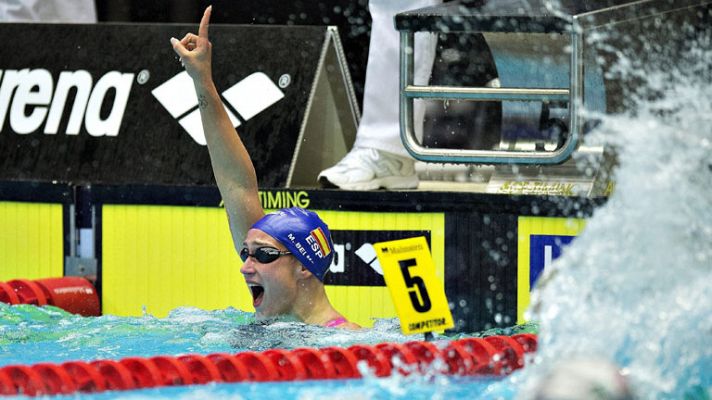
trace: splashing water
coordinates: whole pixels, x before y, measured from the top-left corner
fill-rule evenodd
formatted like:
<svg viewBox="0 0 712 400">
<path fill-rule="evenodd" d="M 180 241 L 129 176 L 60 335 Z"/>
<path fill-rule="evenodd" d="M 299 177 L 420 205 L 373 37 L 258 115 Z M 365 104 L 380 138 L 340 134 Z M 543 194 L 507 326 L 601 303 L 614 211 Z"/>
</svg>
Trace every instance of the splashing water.
<svg viewBox="0 0 712 400">
<path fill-rule="evenodd" d="M 521 392 L 531 394 L 548 367 L 563 359 L 603 358 L 619 365 L 640 398 L 710 398 L 712 394 L 712 226 L 712 77 L 710 62 L 712 55 L 710 36 L 702 36 L 675 61 L 674 68 L 661 71 L 620 54 L 620 62 L 610 69 L 611 74 L 645 80 L 644 89 L 629 94 L 635 109 L 618 115 L 594 116 L 603 122 L 585 141 L 615 148 L 620 166 L 615 173 L 616 190 L 607 203 L 596 211 L 584 231 L 553 265 L 533 292 L 533 307 L 530 317 L 540 323 L 540 345 L 535 367 L 524 373 L 529 375 Z"/>
</svg>

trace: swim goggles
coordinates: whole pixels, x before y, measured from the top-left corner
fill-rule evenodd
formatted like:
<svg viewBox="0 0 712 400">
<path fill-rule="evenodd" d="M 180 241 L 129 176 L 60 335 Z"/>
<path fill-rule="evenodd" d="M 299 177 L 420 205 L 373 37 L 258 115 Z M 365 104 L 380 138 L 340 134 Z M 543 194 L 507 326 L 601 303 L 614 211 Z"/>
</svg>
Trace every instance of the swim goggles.
<svg viewBox="0 0 712 400">
<path fill-rule="evenodd" d="M 281 256 L 293 254 L 288 251 L 280 251 L 277 249 L 270 247 L 260 247 L 255 249 L 254 253 L 250 254 L 248 249 L 245 247 L 240 250 L 239 256 L 244 263 L 248 257 L 252 257 L 260 263 L 263 264 L 267 264 L 273 262 Z"/>
</svg>

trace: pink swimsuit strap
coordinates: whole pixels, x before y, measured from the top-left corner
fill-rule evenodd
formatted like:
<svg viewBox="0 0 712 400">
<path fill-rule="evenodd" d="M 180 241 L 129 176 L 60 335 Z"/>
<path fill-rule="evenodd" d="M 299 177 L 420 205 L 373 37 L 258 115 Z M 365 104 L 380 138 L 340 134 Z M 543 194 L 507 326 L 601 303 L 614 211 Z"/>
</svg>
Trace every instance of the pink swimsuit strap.
<svg viewBox="0 0 712 400">
<path fill-rule="evenodd" d="M 335 327 L 348 322 L 346 318 L 342 317 L 338 317 L 338 318 L 328 321 L 324 326 L 327 327 L 332 328 L 330 327 Z"/>
</svg>

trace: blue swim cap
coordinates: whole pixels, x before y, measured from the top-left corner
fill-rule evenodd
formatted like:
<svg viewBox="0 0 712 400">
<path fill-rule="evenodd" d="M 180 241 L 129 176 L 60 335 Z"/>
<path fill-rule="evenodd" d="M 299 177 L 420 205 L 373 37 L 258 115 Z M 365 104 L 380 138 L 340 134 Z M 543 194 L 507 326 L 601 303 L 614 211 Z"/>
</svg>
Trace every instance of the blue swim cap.
<svg viewBox="0 0 712 400">
<path fill-rule="evenodd" d="M 250 227 L 260 230 L 270 235 L 281 243 L 311 272 L 321 281 L 331 264 L 333 257 L 333 244 L 329 230 L 327 226 L 315 212 L 295 207 L 283 209 L 267 214 Z"/>
</svg>

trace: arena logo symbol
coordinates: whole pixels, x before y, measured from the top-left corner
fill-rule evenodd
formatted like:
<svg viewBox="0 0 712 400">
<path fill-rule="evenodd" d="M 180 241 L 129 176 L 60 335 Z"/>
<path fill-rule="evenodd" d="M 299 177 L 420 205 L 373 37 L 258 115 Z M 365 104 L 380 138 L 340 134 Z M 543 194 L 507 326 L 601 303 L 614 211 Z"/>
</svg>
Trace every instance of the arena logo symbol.
<svg viewBox="0 0 712 400">
<path fill-rule="evenodd" d="M 0 71 L 0 129 L 2 132 L 9 109 L 9 128 L 17 134 L 24 135 L 38 131 L 44 122 L 44 134 L 52 135 L 58 133 L 66 103 L 71 91 L 76 91 L 67 126 L 64 133 L 68 135 L 78 135 L 83 124 L 88 134 L 95 137 L 108 136 L 117 136 L 122 122 L 132 85 L 134 74 L 111 71 L 103 75 L 94 85 L 92 76 L 87 70 L 61 71 L 55 85 L 51 72 L 44 68 L 32 69 L 26 68 L 21 70 L 9 69 Z M 107 116 L 102 119 L 102 107 L 108 93 L 113 93 L 113 103 Z"/>
<path fill-rule="evenodd" d="M 199 104 L 194 88 L 192 80 L 184 70 L 151 91 L 153 95 L 194 140 L 199 145 L 206 146 L 206 141 L 200 117 Z M 240 117 L 245 122 L 285 97 L 284 93 L 272 82 L 268 76 L 261 72 L 255 72 L 222 92 L 222 96 L 237 114 L 239 114 L 239 118 L 223 103 L 225 109 L 234 128 L 241 125 Z"/>
<path fill-rule="evenodd" d="M 353 252 L 357 257 L 375 271 L 378 275 L 383 276 L 383 270 L 377 257 L 375 249 L 372 243 L 363 243 Z M 346 244 L 335 244 L 336 251 L 339 257 L 335 257 L 329 270 L 334 273 L 345 273 L 345 254 L 348 244 L 348 249 L 351 250 L 351 243 Z"/>
</svg>

